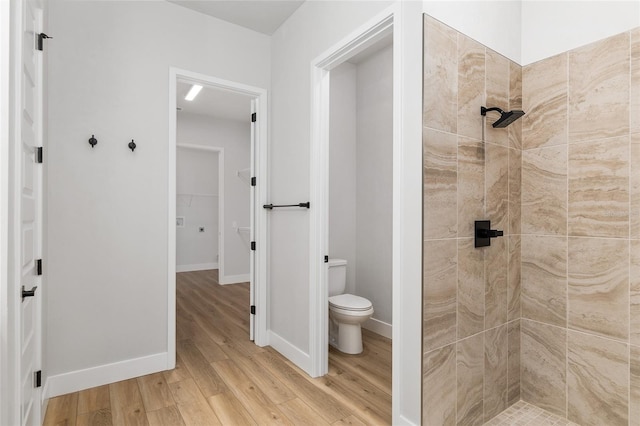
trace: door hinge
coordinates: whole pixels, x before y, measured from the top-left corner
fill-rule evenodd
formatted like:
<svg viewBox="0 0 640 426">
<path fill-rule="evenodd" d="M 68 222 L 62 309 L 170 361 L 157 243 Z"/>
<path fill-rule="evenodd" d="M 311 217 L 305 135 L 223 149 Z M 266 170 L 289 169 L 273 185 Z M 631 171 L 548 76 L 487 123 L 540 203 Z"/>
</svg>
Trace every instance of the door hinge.
<svg viewBox="0 0 640 426">
<path fill-rule="evenodd" d="M 255 305 L 251 305 L 250 309 L 250 313 L 253 315 L 257 314 L 256 313 L 256 307 Z"/>
<path fill-rule="evenodd" d="M 251 186 L 256 186 L 257 182 L 257 178 L 255 177 L 251 177 Z"/>
<path fill-rule="evenodd" d="M 44 33 L 39 33 L 38 35 L 37 46 L 37 50 L 42 51 L 43 51 L 43 40 L 46 39 L 51 39 L 54 37 L 51 37 Z"/>
<path fill-rule="evenodd" d="M 35 157 L 36 163 L 43 163 L 43 147 L 37 147 L 36 150 L 36 155 Z"/>
<path fill-rule="evenodd" d="M 251 250 L 254 251 L 256 250 L 256 243 L 257 242 L 253 241 L 251 243 Z"/>
<path fill-rule="evenodd" d="M 38 388 L 41 387 L 41 370 L 39 370 L 34 373 L 34 387 Z"/>
<path fill-rule="evenodd" d="M 42 259 L 38 259 L 35 261 L 36 271 L 36 275 L 38 275 L 38 276 L 42 275 Z"/>
<path fill-rule="evenodd" d="M 257 112 L 256 114 L 255 112 L 251 114 L 251 122 L 256 122 L 257 120 Z"/>
</svg>

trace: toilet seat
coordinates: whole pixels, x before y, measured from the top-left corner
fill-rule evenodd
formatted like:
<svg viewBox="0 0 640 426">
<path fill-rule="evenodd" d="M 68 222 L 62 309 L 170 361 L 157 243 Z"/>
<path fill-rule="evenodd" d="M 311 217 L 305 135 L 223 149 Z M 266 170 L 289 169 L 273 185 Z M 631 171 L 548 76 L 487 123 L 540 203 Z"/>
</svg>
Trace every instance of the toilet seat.
<svg viewBox="0 0 640 426">
<path fill-rule="evenodd" d="M 347 311 L 359 312 L 366 311 L 372 309 L 372 303 L 368 299 L 358 296 L 350 294 L 342 294 L 330 297 L 329 298 L 329 307 L 332 308 Z"/>
</svg>

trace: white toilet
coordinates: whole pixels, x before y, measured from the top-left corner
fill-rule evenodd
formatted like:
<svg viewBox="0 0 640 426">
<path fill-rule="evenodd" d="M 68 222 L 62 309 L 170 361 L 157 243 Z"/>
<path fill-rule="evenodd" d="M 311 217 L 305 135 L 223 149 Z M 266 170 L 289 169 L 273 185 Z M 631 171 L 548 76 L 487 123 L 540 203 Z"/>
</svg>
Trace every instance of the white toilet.
<svg viewBox="0 0 640 426">
<path fill-rule="evenodd" d="M 329 343 L 343 353 L 352 354 L 359 354 L 363 351 L 362 341 L 361 324 L 370 318 L 374 311 L 372 304 L 368 299 L 354 295 L 344 293 L 346 286 L 346 273 L 347 261 L 342 259 L 329 259 L 328 266 L 329 315 Z"/>
</svg>

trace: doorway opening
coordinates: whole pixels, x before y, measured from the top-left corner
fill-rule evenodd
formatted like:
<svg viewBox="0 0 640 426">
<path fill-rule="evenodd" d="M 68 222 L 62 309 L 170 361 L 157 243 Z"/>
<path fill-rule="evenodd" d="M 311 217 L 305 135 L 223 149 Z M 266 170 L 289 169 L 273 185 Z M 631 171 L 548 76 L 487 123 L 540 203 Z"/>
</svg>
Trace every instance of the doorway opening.
<svg viewBox="0 0 640 426">
<path fill-rule="evenodd" d="M 398 136 L 397 81 L 393 77 L 398 59 L 396 41 L 394 37 L 394 11 L 384 14 L 346 39 L 331 51 L 313 62 L 311 203 L 317 207 L 311 215 L 312 228 L 310 254 L 312 299 L 310 319 L 312 375 L 325 375 L 331 363 L 346 369 L 351 364 L 363 364 L 372 352 L 385 355 L 375 360 L 380 376 L 373 379 L 381 394 L 387 392 L 387 412 L 391 419 L 392 359 L 391 345 L 393 296 L 401 284 L 392 275 L 392 266 L 397 266 L 396 241 L 398 199 L 395 193 L 400 183 L 396 157 L 400 140 Z M 363 345 L 343 343 L 340 334 L 345 309 L 331 302 L 335 299 L 334 271 L 346 265 L 346 285 L 337 290 L 358 306 L 352 309 L 373 311 L 357 332 L 349 326 L 348 336 L 362 336 Z M 357 353 L 362 349 L 361 354 L 342 359 L 342 352 Z"/>
<path fill-rule="evenodd" d="M 174 368 L 176 349 L 176 271 L 218 269 L 219 284 L 249 282 L 251 300 L 246 308 L 250 331 L 248 338 L 260 346 L 267 345 L 266 326 L 267 311 L 266 264 L 266 213 L 257 207 L 266 203 L 267 105 L 267 90 L 189 71 L 170 68 L 169 139 L 168 302 L 167 336 L 168 340 L 168 369 Z M 200 106 L 183 101 L 191 88 L 199 86 L 202 91 Z M 228 114 L 236 114 L 239 120 L 233 120 Z M 234 112 L 233 106 L 246 110 Z M 230 162 L 232 156 L 241 163 Z"/>
<path fill-rule="evenodd" d="M 177 149 L 176 244 L 176 272 L 184 272 L 206 270 L 223 270 L 224 239 L 224 191 L 225 161 L 224 148 L 199 145 L 178 143 Z M 218 272 L 219 277 L 224 274 Z"/>
</svg>

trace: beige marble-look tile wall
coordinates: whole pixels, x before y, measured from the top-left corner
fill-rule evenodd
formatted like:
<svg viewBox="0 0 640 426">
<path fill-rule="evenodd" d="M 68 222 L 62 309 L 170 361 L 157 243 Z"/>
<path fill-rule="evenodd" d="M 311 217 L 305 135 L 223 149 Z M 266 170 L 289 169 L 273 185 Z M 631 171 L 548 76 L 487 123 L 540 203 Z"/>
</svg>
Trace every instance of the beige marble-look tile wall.
<svg viewBox="0 0 640 426">
<path fill-rule="evenodd" d="M 521 306 L 521 395 L 524 400 L 583 425 L 640 425 L 640 245 L 640 28 L 523 67 L 522 75 L 522 104 L 527 113 L 523 118 L 522 141 Z"/>
<path fill-rule="evenodd" d="M 499 116 L 490 112 L 486 122 L 480 114 L 480 106 L 520 109 L 523 101 L 521 67 L 472 39 L 425 15 L 424 30 L 424 73 L 423 132 L 424 172 L 423 375 L 423 425 L 481 425 L 520 399 L 521 303 L 520 289 L 521 241 L 521 150 L 523 133 L 521 119 L 507 128 L 494 129 L 490 126 Z M 474 248 L 474 220 L 492 220 L 492 228 L 504 231 L 504 237 L 493 239 L 490 247 Z"/>
</svg>

